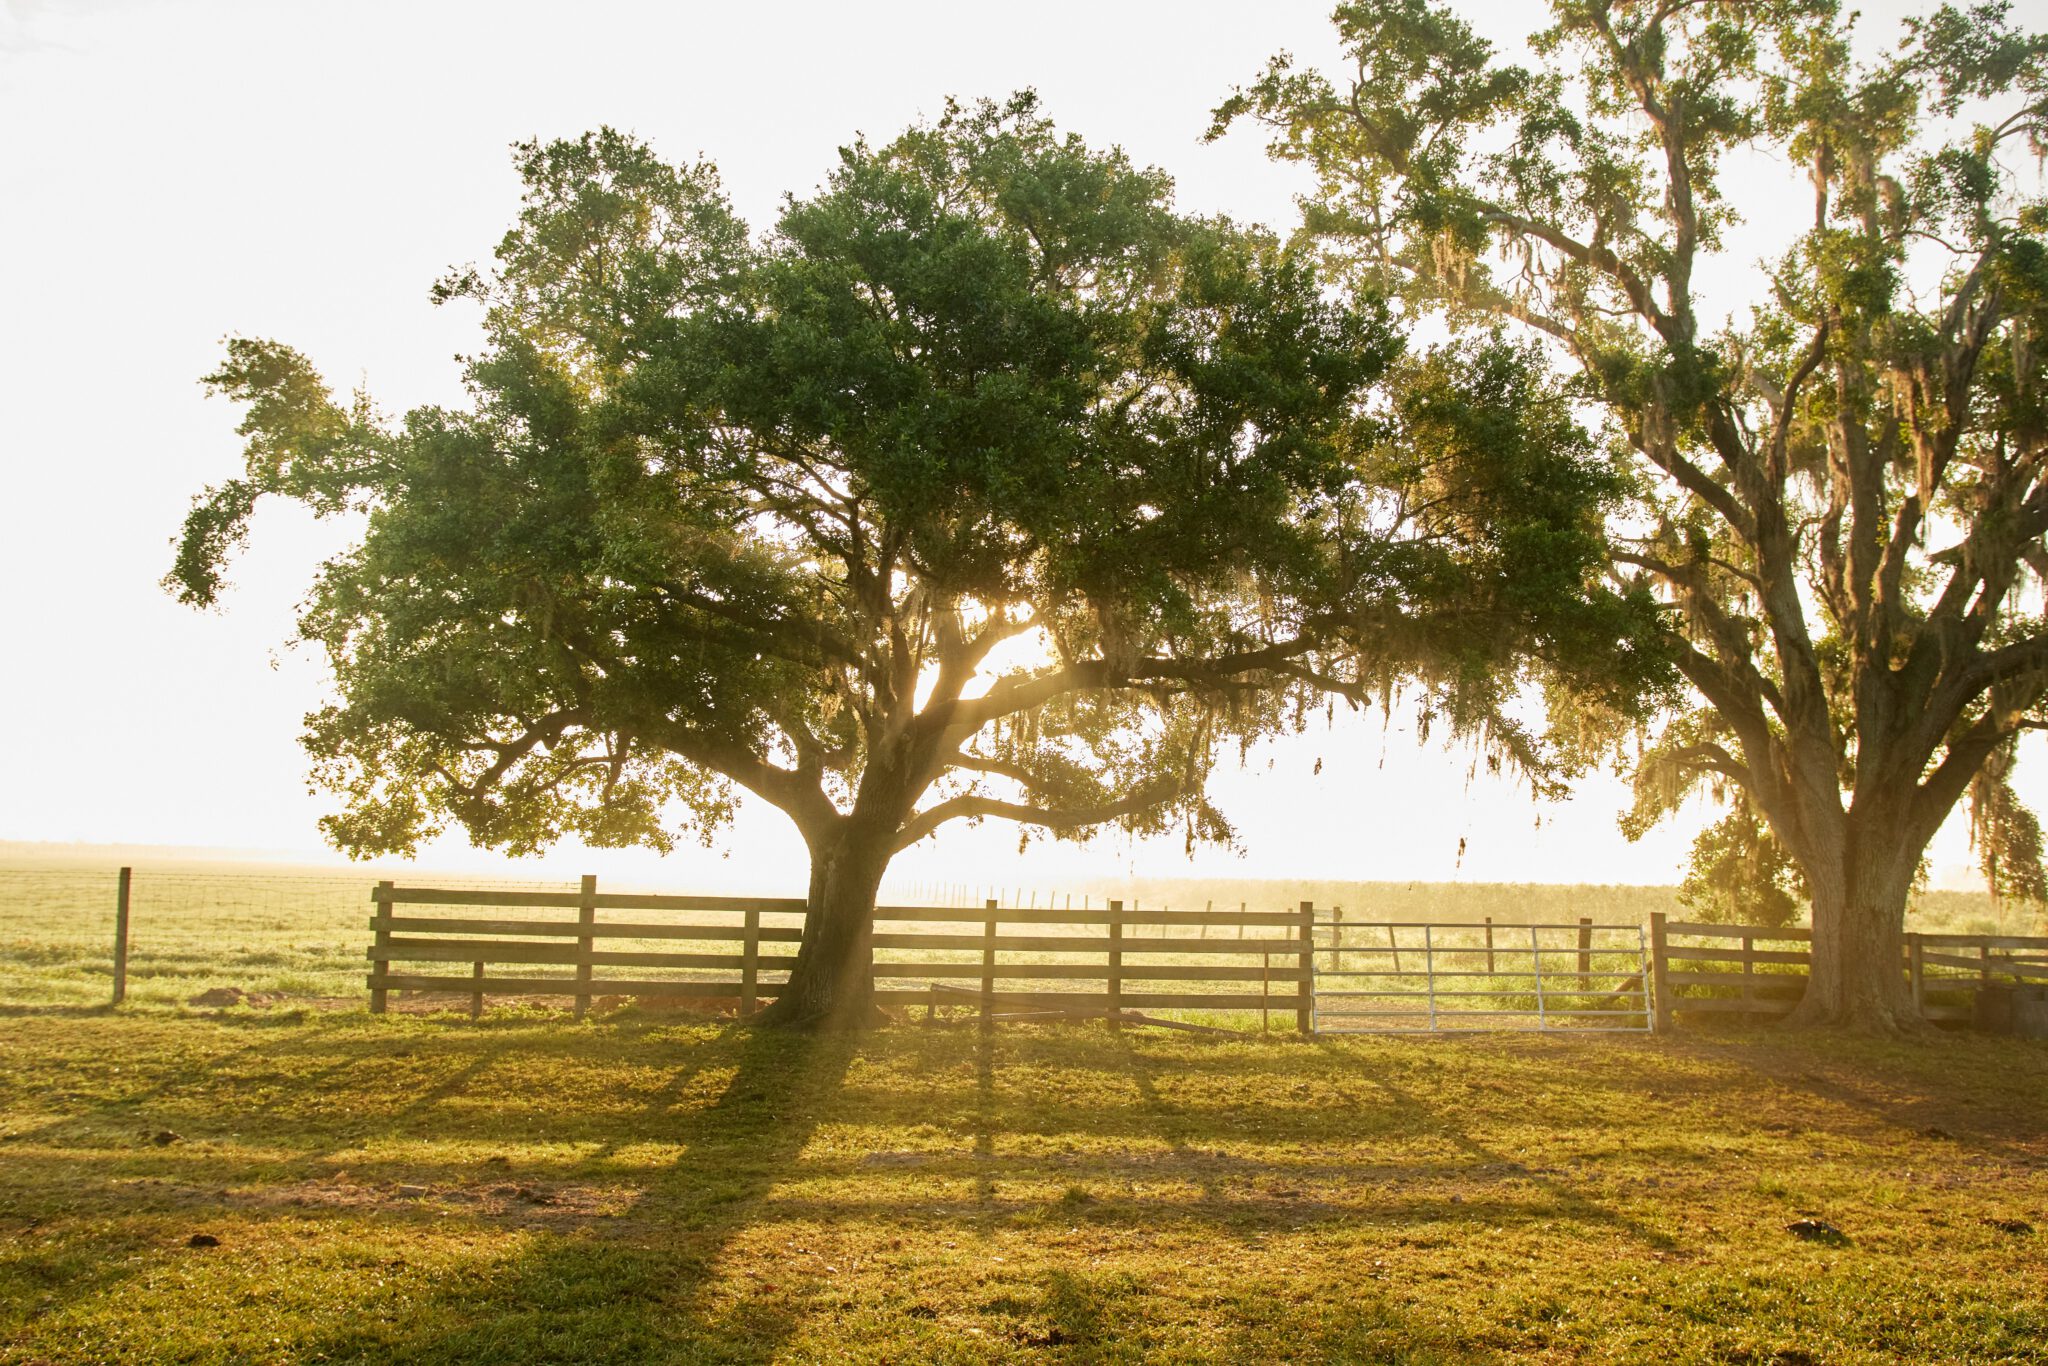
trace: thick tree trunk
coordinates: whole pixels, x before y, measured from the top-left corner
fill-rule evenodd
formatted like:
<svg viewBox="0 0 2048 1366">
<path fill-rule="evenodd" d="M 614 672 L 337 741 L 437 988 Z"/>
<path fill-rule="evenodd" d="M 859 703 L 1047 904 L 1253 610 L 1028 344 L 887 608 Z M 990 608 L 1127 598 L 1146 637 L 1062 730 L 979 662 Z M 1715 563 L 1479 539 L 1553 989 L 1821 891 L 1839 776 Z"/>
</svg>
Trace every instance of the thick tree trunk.
<svg viewBox="0 0 2048 1366">
<path fill-rule="evenodd" d="M 1907 900 L 1920 852 L 1899 822 L 1852 819 L 1842 839 L 1804 861 L 1813 902 L 1810 976 L 1806 993 L 1787 1022 L 1797 1027 L 1825 1027 L 1892 1036 L 1924 1033 L 1928 1028 L 1915 1009 L 1903 965 L 1903 925 Z"/>
<path fill-rule="evenodd" d="M 829 839 L 814 841 L 805 930 L 788 983 L 755 1019 L 761 1024 L 807 1030 L 868 1028 L 880 1019 L 872 984 L 872 928 L 876 894 L 891 853 L 889 840 L 849 820 Z"/>
</svg>

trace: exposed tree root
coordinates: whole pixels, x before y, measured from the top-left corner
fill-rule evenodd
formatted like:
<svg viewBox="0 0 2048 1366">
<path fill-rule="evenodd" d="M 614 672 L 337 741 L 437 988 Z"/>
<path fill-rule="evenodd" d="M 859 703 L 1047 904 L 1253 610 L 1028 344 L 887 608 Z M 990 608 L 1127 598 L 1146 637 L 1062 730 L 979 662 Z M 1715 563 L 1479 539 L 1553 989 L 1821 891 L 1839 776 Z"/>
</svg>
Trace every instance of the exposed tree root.
<svg viewBox="0 0 2048 1366">
<path fill-rule="evenodd" d="M 851 1033 L 866 1032 L 889 1023 L 889 1017 L 871 998 L 821 1009 L 799 1007 L 795 997 L 780 997 L 745 1021 L 749 1026 L 806 1034 Z"/>
<path fill-rule="evenodd" d="M 1790 1030 L 1835 1033 L 1907 1041 L 1932 1041 L 1942 1033 L 1907 1005 L 1904 1009 L 1864 1002 L 1844 1009 L 1827 1010 L 1809 996 L 1784 1019 L 1783 1027 Z"/>
</svg>

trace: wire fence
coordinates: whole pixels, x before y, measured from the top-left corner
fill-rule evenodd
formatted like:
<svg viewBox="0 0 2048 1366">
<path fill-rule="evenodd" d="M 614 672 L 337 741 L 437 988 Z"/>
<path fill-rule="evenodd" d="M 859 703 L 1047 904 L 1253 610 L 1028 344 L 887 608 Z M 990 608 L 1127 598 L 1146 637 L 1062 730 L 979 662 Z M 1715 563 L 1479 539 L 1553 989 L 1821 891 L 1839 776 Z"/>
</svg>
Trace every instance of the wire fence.
<svg viewBox="0 0 2048 1366">
<path fill-rule="evenodd" d="M 361 999 L 364 943 L 373 877 L 344 870 L 266 871 L 138 868 L 133 874 L 127 896 L 126 1000 L 139 1003 L 176 1006 L 213 992 L 213 1002 Z M 114 998 L 120 881 L 118 868 L 82 866 L 0 869 L 0 1004 L 81 1006 L 104 1004 Z M 452 886 L 556 890 L 574 883 L 483 878 L 450 880 Z"/>
</svg>

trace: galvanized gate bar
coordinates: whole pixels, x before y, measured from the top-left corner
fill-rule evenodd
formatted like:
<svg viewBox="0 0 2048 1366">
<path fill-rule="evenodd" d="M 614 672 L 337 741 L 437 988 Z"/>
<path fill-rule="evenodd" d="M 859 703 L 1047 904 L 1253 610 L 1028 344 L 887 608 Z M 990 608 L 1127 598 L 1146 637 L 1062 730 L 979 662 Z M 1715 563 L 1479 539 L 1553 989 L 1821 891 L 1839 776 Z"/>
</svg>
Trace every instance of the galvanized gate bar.
<svg viewBox="0 0 2048 1366">
<path fill-rule="evenodd" d="M 1652 1025 L 1646 934 L 1641 925 L 1529 924 L 1527 950 L 1503 950 L 1494 936 L 1505 927 L 1493 922 L 1338 922 L 1321 926 L 1311 959 L 1311 1026 L 1317 1033 L 1463 1031 L 1489 1028 L 1559 1032 L 1646 1032 Z M 1556 947 L 1544 944 L 1543 934 L 1570 931 L 1573 943 Z M 1545 960 L 1562 953 L 1577 960 L 1566 970 L 1552 969 Z M 1402 945 L 1400 930 L 1421 931 L 1422 945 Z M 1388 938 L 1377 946 L 1350 937 L 1383 932 Z M 1595 985 L 1593 979 L 1611 974 L 1612 985 Z M 1599 940 L 1624 939 L 1623 944 L 1595 946 Z M 1512 963 L 1526 951 L 1526 968 Z"/>
</svg>

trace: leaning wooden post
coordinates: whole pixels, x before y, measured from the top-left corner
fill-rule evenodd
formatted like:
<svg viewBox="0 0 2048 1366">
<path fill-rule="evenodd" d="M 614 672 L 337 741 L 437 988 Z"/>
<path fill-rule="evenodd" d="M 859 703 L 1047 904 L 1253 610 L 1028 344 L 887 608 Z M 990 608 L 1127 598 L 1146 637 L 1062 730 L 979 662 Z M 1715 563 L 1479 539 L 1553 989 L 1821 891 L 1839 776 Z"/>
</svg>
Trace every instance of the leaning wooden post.
<svg viewBox="0 0 2048 1366">
<path fill-rule="evenodd" d="M 1108 1017 L 1110 1028 L 1115 1029 L 1120 1026 L 1122 983 L 1122 921 L 1123 901 L 1110 899 L 1108 906 L 1110 914 L 1109 935 L 1109 946 L 1107 954 L 1107 981 Z"/>
<path fill-rule="evenodd" d="M 739 1014 L 743 1018 L 755 1013 L 758 995 L 760 926 L 760 909 L 751 905 L 744 914 L 742 975 Z"/>
<path fill-rule="evenodd" d="M 371 925 L 374 933 L 373 946 L 370 952 L 371 966 L 370 1010 L 373 1015 L 386 1013 L 388 991 L 376 983 L 388 973 L 390 933 L 389 924 L 392 912 L 392 898 L 394 883 L 389 880 L 378 881 L 373 892 L 374 915 Z"/>
<path fill-rule="evenodd" d="M 1650 918 L 1652 1020 L 1654 1032 L 1667 1033 L 1672 1027 L 1672 1010 L 1667 969 L 1667 941 L 1666 916 L 1664 912 L 1652 912 Z"/>
<path fill-rule="evenodd" d="M 581 880 L 578 907 L 579 936 L 577 940 L 577 960 L 576 979 L 578 988 L 575 1000 L 575 1017 L 580 1020 L 586 1016 L 591 997 L 590 986 L 592 979 L 592 955 L 594 948 L 594 929 L 596 889 L 596 876 L 584 875 Z"/>
<path fill-rule="evenodd" d="M 991 1033 L 993 1029 L 996 953 L 996 943 L 999 921 L 994 913 L 999 907 L 996 899 L 988 899 L 985 903 L 986 918 L 984 924 L 980 1009 L 980 1030 L 984 1033 Z"/>
<path fill-rule="evenodd" d="M 1386 926 L 1392 958 L 1393 970 L 1395 974 L 1401 974 L 1401 961 L 1395 928 L 1391 923 Z"/>
<path fill-rule="evenodd" d="M 1925 1019 L 1924 952 L 1921 936 L 1918 932 L 1910 932 L 1905 936 L 1907 944 L 1909 985 L 1916 1016 Z"/>
<path fill-rule="evenodd" d="M 112 1005 L 121 1005 L 125 999 L 129 941 L 132 868 L 124 865 L 118 873 L 112 996 Z"/>
<path fill-rule="evenodd" d="M 1577 943 L 1578 989 L 1584 992 L 1588 987 L 1587 979 L 1590 975 L 1592 931 L 1590 918 L 1581 916 L 1578 923 Z"/>
<path fill-rule="evenodd" d="M 1305 1035 L 1312 1031 L 1312 986 L 1314 943 L 1314 909 L 1312 901 L 1304 900 L 1299 903 L 1300 912 L 1297 987 L 1297 1031 Z"/>
</svg>

